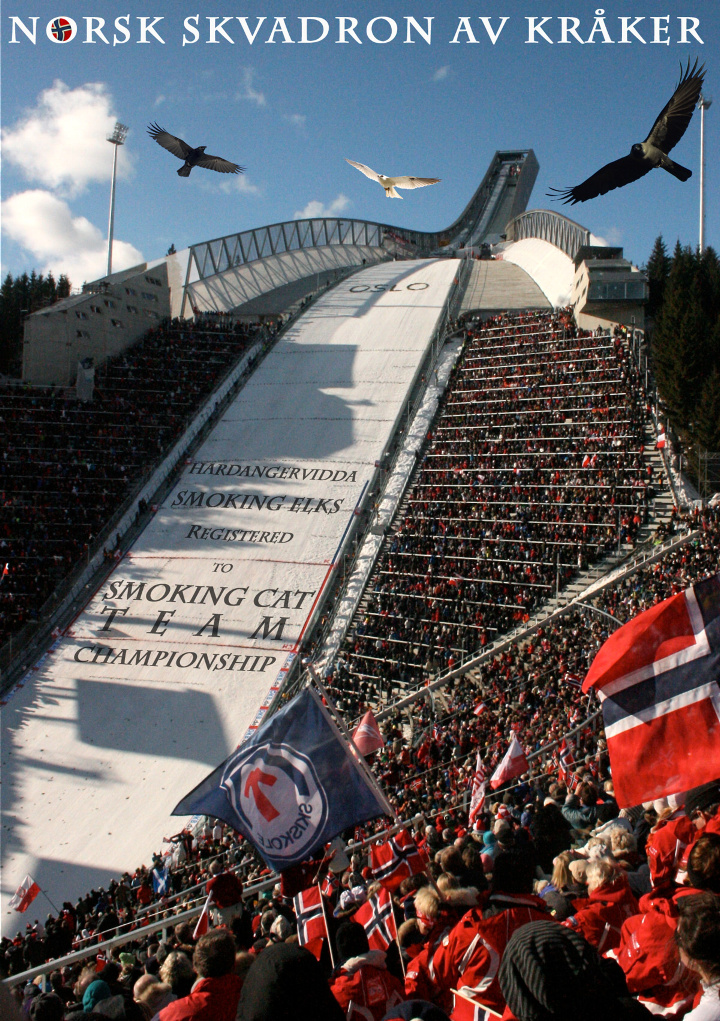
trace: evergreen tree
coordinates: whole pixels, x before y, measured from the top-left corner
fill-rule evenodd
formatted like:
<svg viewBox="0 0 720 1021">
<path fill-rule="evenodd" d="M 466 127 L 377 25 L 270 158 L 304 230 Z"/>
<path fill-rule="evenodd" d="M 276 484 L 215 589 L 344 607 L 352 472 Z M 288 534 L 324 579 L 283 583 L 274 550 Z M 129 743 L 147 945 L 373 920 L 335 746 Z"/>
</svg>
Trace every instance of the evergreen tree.
<svg viewBox="0 0 720 1021">
<path fill-rule="evenodd" d="M 694 441 L 699 450 L 713 452 L 720 452 L 720 371 L 716 366 L 703 385 L 700 398 L 698 402 L 695 415 Z"/>
<path fill-rule="evenodd" d="M 46 276 L 37 273 L 33 270 L 30 275 L 23 273 L 20 277 L 14 278 L 8 273 L 0 289 L 0 372 L 10 375 L 20 376 L 22 366 L 22 345 L 25 318 L 31 313 L 48 306 L 70 294 L 70 282 L 65 274 L 56 282 L 51 272 Z"/>
<path fill-rule="evenodd" d="M 671 261 L 668 255 L 666 246 L 660 234 L 656 240 L 645 270 L 647 275 L 649 295 L 646 307 L 646 313 L 648 318 L 655 321 L 662 308 L 665 291 L 670 271 Z"/>
</svg>

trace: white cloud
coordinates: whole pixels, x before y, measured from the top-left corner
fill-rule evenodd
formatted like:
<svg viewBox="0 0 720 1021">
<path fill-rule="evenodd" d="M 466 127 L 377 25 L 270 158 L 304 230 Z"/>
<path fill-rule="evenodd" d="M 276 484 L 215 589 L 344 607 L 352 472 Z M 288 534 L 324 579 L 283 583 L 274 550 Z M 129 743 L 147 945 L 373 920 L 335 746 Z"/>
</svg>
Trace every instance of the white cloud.
<svg viewBox="0 0 720 1021">
<path fill-rule="evenodd" d="M 160 106 L 166 102 L 166 96 L 163 94 L 159 94 L 154 101 L 154 107 L 156 108 Z"/>
<path fill-rule="evenodd" d="M 41 93 L 34 108 L 29 109 L 17 123 L 2 132 L 3 153 L 7 160 L 18 167 L 27 179 L 74 195 L 84 190 L 90 182 L 110 179 L 113 152 L 106 138 L 112 132 L 116 119 L 113 100 L 103 83 L 88 83 L 72 89 L 57 79 L 52 86 Z M 128 177 L 131 165 L 125 146 L 121 146 L 118 155 L 118 176 Z"/>
<path fill-rule="evenodd" d="M 303 209 L 294 213 L 293 219 L 299 219 L 323 217 L 332 217 L 340 214 L 350 205 L 350 201 L 344 194 L 340 193 L 330 204 L 326 206 L 320 200 L 310 200 Z"/>
<path fill-rule="evenodd" d="M 447 78 L 452 68 L 448 65 L 439 67 L 434 73 L 432 80 L 436 82 L 441 81 Z"/>
<path fill-rule="evenodd" d="M 591 244 L 598 246 L 618 246 L 622 244 L 623 238 L 623 230 L 615 226 L 610 226 L 603 232 L 603 236 L 598 236 L 591 234 Z"/>
<path fill-rule="evenodd" d="M 253 195 L 261 194 L 261 189 L 250 180 L 246 174 L 237 174 L 235 175 L 229 175 L 222 180 L 220 184 L 220 190 L 227 194 L 237 193 Z"/>
<path fill-rule="evenodd" d="M 52 272 L 56 277 L 63 273 L 67 275 L 74 287 L 103 276 L 107 268 L 107 239 L 100 230 L 84 217 L 74 217 L 68 205 L 47 191 L 36 189 L 15 194 L 2 203 L 3 231 L 13 240 L 39 260 L 43 260 L 42 273 Z M 117 271 L 144 262 L 143 254 L 128 242 L 113 240 L 113 270 Z"/>
<path fill-rule="evenodd" d="M 294 113 L 296 114 L 284 115 L 283 118 L 286 122 L 299 129 L 304 129 L 306 122 L 306 115 Z"/>
<path fill-rule="evenodd" d="M 253 84 L 255 76 L 255 72 L 252 68 L 246 67 L 243 73 L 243 87 L 235 95 L 235 100 L 248 100 L 254 102 L 261 107 L 266 105 L 265 94 L 255 89 Z"/>
</svg>

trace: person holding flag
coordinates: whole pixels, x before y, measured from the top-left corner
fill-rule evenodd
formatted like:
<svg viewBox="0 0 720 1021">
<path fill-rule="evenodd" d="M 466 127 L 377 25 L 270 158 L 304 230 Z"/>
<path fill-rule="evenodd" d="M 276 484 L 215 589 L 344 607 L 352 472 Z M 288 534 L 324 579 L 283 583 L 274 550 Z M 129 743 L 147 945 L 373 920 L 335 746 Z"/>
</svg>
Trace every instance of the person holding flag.
<svg viewBox="0 0 720 1021">
<path fill-rule="evenodd" d="M 387 1011 L 405 999 L 402 982 L 387 970 L 385 950 L 370 950 L 366 932 L 362 925 L 354 921 L 346 921 L 337 929 L 336 940 L 337 950 L 341 965 L 331 981 L 331 991 L 345 1014 L 347 1021 L 381 1021 Z"/>
</svg>

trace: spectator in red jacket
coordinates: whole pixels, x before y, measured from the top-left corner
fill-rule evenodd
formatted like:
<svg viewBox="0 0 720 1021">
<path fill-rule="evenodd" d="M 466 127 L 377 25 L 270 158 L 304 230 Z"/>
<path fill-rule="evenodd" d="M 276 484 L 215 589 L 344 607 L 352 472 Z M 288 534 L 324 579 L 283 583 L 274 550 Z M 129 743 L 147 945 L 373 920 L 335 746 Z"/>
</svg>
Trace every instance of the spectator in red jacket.
<svg viewBox="0 0 720 1021">
<path fill-rule="evenodd" d="M 158 1021 L 235 1021 L 236 1014 L 242 983 L 234 972 L 236 947 L 233 937 L 226 929 L 215 929 L 200 938 L 196 946 L 193 957 L 193 966 L 199 978 L 189 995 L 171 1003 L 160 1012 Z"/>
<path fill-rule="evenodd" d="M 220 862 L 214 860 L 209 869 L 212 878 L 206 883 L 206 890 L 208 894 L 212 893 L 212 905 L 216 918 L 216 924 L 231 928 L 234 919 L 242 914 L 243 910 L 242 898 L 243 886 L 235 873 L 230 871 L 224 871 Z"/>
<path fill-rule="evenodd" d="M 543 900 L 532 894 L 534 867 L 531 857 L 517 850 L 500 853 L 495 860 L 491 892 L 486 909 L 476 908 L 469 910 L 443 941 L 433 958 L 436 1001 L 446 1010 L 450 1005 L 450 993 L 454 988 L 471 1000 L 500 1014 L 504 1011 L 505 1003 L 498 981 L 498 971 L 505 947 L 514 930 L 532 921 L 550 918 Z"/>
<path fill-rule="evenodd" d="M 337 929 L 336 940 L 337 949 L 342 964 L 331 981 L 331 991 L 349 1021 L 381 1021 L 387 1010 L 406 999 L 402 983 L 387 970 L 385 951 L 370 950 L 364 928 L 357 922 L 347 921 Z"/>
<path fill-rule="evenodd" d="M 651 1004 L 651 1010 L 670 1016 L 680 1016 L 688 1010 L 699 987 L 696 975 L 682 964 L 674 938 L 680 910 L 680 901 L 689 896 L 705 891 L 716 893 L 720 891 L 720 837 L 716 834 L 702 834 L 695 843 L 688 859 L 688 878 L 695 886 L 672 887 L 666 884 L 653 890 L 639 900 L 640 913 L 628 919 L 622 927 L 620 944 L 617 950 L 617 960 L 625 973 L 629 990 L 643 1002 Z"/>
<path fill-rule="evenodd" d="M 562 924 L 577 931 L 602 954 L 619 946 L 622 925 L 631 916 L 639 912 L 638 903 L 630 888 L 626 875 L 609 860 L 592 860 L 587 865 L 586 874 L 588 898 L 575 902 L 575 911 Z"/>
</svg>

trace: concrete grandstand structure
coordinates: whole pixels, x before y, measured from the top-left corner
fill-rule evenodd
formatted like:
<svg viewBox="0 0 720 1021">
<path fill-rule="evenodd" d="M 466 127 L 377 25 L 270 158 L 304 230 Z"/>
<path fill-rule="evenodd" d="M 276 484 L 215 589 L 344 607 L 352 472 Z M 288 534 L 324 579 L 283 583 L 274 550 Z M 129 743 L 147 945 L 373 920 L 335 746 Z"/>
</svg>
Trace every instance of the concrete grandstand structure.
<svg viewBox="0 0 720 1021">
<path fill-rule="evenodd" d="M 193 450 L 194 435 L 172 452 L 176 476 L 149 525 L 99 586 L 92 565 L 78 585 L 78 613 L 8 700 L 2 711 L 10 742 L 4 766 L 3 816 L 12 834 L 3 841 L 3 931 L 9 926 L 6 899 L 27 871 L 62 900 L 121 873 L 137 855 L 148 860 L 168 829 L 168 809 L 260 721 L 296 669 L 315 624 L 335 613 L 338 575 L 366 540 L 380 548 L 391 514 L 381 514 L 389 480 L 399 465 L 397 507 L 459 356 L 458 325 L 503 311 L 546 313 L 573 304 L 578 325 L 587 329 L 642 321 L 645 277 L 621 259 L 621 250 L 598 247 L 590 231 L 554 212 L 526 210 L 538 168 L 532 149 L 498 151 L 468 206 L 447 230 L 424 233 L 384 224 L 338 218 L 292 221 L 226 235 L 91 284 L 65 304 L 28 317 L 23 377 L 32 384 L 73 383 L 76 362 L 90 356 L 97 364 L 133 346 L 139 332 L 108 324 L 98 300 L 134 304 L 128 292 L 152 278 L 162 312 L 181 319 L 216 312 L 241 320 L 295 318 L 240 390 L 214 393 L 202 414 L 229 394 L 201 448 Z M 602 356 L 628 371 L 633 354 L 624 339 L 596 345 Z M 52 782 L 53 817 L 38 811 Z M 62 336 L 55 331 L 73 315 L 81 325 Z M 227 510 L 246 513 L 241 523 L 227 521 Z M 634 421 L 633 442 L 641 446 L 642 425 Z M 158 724 L 158 718 L 172 723 L 172 738 Z M 45 357 L 53 343 L 58 357 Z"/>
</svg>

